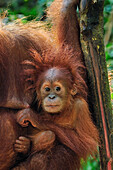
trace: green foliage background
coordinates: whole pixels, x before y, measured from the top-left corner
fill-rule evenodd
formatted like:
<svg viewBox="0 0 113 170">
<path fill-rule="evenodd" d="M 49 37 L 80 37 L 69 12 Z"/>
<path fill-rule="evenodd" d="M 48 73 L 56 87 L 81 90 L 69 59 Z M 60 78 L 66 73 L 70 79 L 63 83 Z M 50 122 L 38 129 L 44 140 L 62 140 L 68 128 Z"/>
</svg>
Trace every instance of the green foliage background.
<svg viewBox="0 0 113 170">
<path fill-rule="evenodd" d="M 111 94 L 111 98 L 112 104 L 113 106 L 113 0 L 105 0 L 104 9 L 104 32 L 105 30 L 104 35 L 104 39 L 105 49 L 106 59 L 108 66 L 108 75 L 110 86 Z"/>
<path fill-rule="evenodd" d="M 23 22 L 26 23 L 26 22 L 34 19 L 38 20 L 42 20 L 46 19 L 46 13 L 45 11 L 47 7 L 51 4 L 53 0 L 0 0 L 0 8 L 1 18 L 3 14 L 2 13 L 7 10 L 6 16 L 4 20 L 5 23 L 12 22 L 17 19 L 23 18 Z M 104 11 L 104 37 L 105 49 L 106 59 L 108 66 L 108 74 L 110 85 L 111 95 L 112 103 L 113 101 L 113 0 L 105 0 Z M 96 154 L 95 159 L 91 157 L 88 158 L 87 162 L 84 162 L 82 159 L 81 161 L 83 166 L 83 170 L 98 170 L 100 169 L 99 156 L 97 155 Z"/>
</svg>

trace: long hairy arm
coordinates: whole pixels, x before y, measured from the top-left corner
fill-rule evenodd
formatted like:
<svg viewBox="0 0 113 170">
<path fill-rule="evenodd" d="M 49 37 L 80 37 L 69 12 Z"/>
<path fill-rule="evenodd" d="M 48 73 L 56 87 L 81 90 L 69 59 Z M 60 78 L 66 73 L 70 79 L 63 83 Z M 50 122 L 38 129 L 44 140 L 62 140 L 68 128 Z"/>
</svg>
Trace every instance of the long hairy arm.
<svg viewBox="0 0 113 170">
<path fill-rule="evenodd" d="M 82 51 L 80 50 L 79 33 L 79 26 L 76 11 L 77 6 L 78 2 L 78 0 L 56 0 L 52 3 L 51 7 L 48 10 L 48 15 L 50 19 L 51 17 L 53 24 L 53 32 L 56 38 L 57 44 L 62 46 L 67 45 L 69 45 L 69 47 L 75 49 L 79 51 Z"/>
</svg>

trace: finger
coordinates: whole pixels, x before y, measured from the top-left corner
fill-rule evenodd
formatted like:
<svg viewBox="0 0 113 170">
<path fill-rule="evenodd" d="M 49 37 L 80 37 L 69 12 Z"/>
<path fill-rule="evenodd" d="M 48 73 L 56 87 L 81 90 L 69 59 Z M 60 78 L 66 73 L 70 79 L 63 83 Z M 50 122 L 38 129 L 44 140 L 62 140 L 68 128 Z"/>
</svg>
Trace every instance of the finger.
<svg viewBox="0 0 113 170">
<path fill-rule="evenodd" d="M 26 143 L 30 143 L 30 139 L 23 136 L 20 136 L 19 139 L 21 141 L 24 143 L 25 142 Z"/>
<path fill-rule="evenodd" d="M 20 148 L 15 148 L 15 151 L 18 152 L 26 152 L 28 151 Z"/>
<path fill-rule="evenodd" d="M 19 122 L 21 118 L 22 120 L 22 118 L 24 115 L 23 116 L 23 111 L 19 111 L 17 114 L 17 119 Z"/>
<path fill-rule="evenodd" d="M 27 146 L 15 143 L 14 146 L 16 148 L 26 148 Z"/>
<path fill-rule="evenodd" d="M 14 144 L 14 148 L 26 150 L 28 147 L 28 145 L 26 145 Z"/>
<path fill-rule="evenodd" d="M 21 136 L 20 135 L 19 140 L 24 141 L 29 140 L 27 137 Z"/>
<path fill-rule="evenodd" d="M 16 143 L 17 144 L 21 144 L 22 146 L 23 142 L 20 140 L 16 140 L 15 144 Z"/>
<path fill-rule="evenodd" d="M 15 151 L 18 152 L 22 152 L 22 149 L 16 148 L 15 147 Z"/>
</svg>

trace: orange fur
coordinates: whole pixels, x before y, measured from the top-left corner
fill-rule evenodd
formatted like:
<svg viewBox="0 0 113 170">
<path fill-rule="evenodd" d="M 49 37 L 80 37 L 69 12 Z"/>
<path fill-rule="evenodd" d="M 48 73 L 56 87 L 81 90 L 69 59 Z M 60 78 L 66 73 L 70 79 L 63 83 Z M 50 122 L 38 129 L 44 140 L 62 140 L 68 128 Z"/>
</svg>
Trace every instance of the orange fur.
<svg viewBox="0 0 113 170">
<path fill-rule="evenodd" d="M 72 97 L 72 95 L 68 93 L 68 101 L 67 106 L 60 114 L 60 115 L 55 114 L 54 116 L 48 115 L 47 116 L 45 112 L 41 120 L 41 117 L 41 112 L 38 117 L 37 121 L 42 120 L 41 121 L 42 125 L 41 124 L 42 128 L 48 128 L 55 133 L 61 143 L 62 143 L 74 151 L 77 156 L 78 160 L 78 164 L 80 164 L 80 158 L 82 158 L 86 159 L 89 154 L 93 154 L 97 149 L 98 141 L 99 141 L 98 132 L 96 128 L 91 119 L 91 116 L 89 111 L 87 102 L 85 101 L 87 97 L 87 87 L 83 77 L 85 76 L 83 74 L 85 70 L 83 63 L 79 60 L 77 53 L 78 55 L 78 53 L 68 49 L 70 48 L 66 44 L 65 48 L 60 47 L 57 52 L 54 52 L 54 49 L 49 52 L 45 53 L 41 56 L 37 53 L 33 51 L 32 53 L 33 55 L 34 62 L 30 62 L 27 60 L 23 62 L 25 68 L 24 73 L 27 82 L 31 81 L 31 87 L 27 86 L 29 90 L 33 89 L 38 92 L 37 100 L 38 100 L 41 105 L 41 101 L 40 90 L 42 80 L 45 75 L 45 73 L 48 69 L 56 67 L 58 69 L 62 72 L 62 73 L 63 74 L 58 76 L 62 76 L 62 80 L 66 80 L 64 81 L 67 82 L 67 87 L 70 89 L 74 89 L 74 84 L 77 89 L 77 93 L 76 95 Z M 29 79 L 26 78 L 29 77 Z"/>
<path fill-rule="evenodd" d="M 87 100 L 87 87 L 85 81 L 85 68 L 83 62 L 83 57 L 80 45 L 79 28 L 78 20 L 76 14 L 76 6 L 78 2 L 72 0 L 70 4 L 66 8 L 63 0 L 55 0 L 48 11 L 48 16 L 52 19 L 53 25 L 50 33 L 35 23 L 29 23 L 25 25 L 19 24 L 4 26 L 0 28 L 0 82 L 1 82 L 0 89 L 0 107 L 4 107 L 0 114 L 0 144 L 4 143 L 7 147 L 0 147 L 0 170 L 9 169 L 13 166 L 13 170 L 20 169 L 25 169 L 29 170 L 33 169 L 56 170 L 66 170 L 64 169 L 74 170 L 80 168 L 80 159 L 82 158 L 86 159 L 87 155 L 92 153 L 96 150 L 98 139 L 98 132 L 91 119 L 91 117 L 86 100 Z M 54 132 L 57 138 L 53 147 L 47 152 L 38 152 L 28 157 L 28 159 L 23 158 L 18 165 L 17 155 L 14 151 L 13 146 L 15 139 L 21 135 L 27 135 L 29 131 L 29 127 L 25 129 L 21 127 L 15 121 L 15 116 L 18 111 L 27 107 L 32 104 L 34 92 L 39 85 L 41 80 L 40 75 L 50 68 L 55 67 L 60 69 L 64 69 L 68 86 L 70 89 L 75 85 L 77 89 L 77 94 L 73 97 L 69 97 L 69 108 L 66 108 L 65 112 L 57 118 L 51 119 L 51 116 L 46 118 L 48 121 L 41 119 L 41 126 L 43 130 L 48 129 Z M 25 70 L 24 79 L 28 83 L 26 87 L 25 82 L 21 81 L 22 77 L 22 72 L 23 64 Z M 11 135 L 10 135 L 8 130 L 10 127 Z M 37 116 L 40 121 L 40 114 Z M 68 71 L 69 75 L 66 75 Z"/>
</svg>

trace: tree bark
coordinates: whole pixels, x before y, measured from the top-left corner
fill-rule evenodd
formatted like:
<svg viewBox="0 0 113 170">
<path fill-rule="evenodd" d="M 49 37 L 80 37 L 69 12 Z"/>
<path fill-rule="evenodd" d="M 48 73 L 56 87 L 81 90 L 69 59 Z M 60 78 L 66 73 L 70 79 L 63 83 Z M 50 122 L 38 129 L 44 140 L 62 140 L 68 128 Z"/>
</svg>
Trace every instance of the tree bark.
<svg viewBox="0 0 113 170">
<path fill-rule="evenodd" d="M 103 16 L 104 0 L 81 0 L 80 7 L 80 18 L 81 44 L 84 55 L 84 59 L 87 70 L 88 79 L 89 97 L 89 103 L 92 114 L 92 115 L 99 130 L 100 138 L 100 154 L 101 166 L 102 170 L 111 170 L 113 167 L 113 121 L 112 108 L 111 103 L 109 86 L 107 69 L 105 57 L 103 37 Z"/>
</svg>

